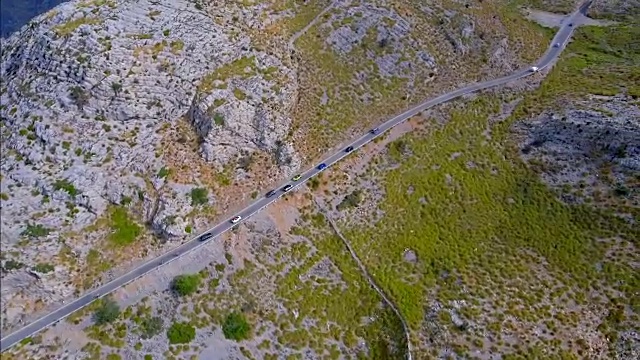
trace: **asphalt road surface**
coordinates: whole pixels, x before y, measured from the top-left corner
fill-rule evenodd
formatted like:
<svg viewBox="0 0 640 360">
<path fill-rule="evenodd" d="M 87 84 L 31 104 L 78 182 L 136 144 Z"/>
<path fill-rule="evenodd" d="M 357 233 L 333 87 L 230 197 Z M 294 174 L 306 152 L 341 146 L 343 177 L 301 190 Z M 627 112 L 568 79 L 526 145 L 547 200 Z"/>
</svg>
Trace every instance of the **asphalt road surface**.
<svg viewBox="0 0 640 360">
<path fill-rule="evenodd" d="M 92 290 L 52 312 L 18 330 L 0 339 L 0 351 L 4 351 L 21 340 L 31 336 L 54 323 L 65 318 L 74 312 L 85 307 L 97 299 L 106 295 L 169 262 L 207 243 L 236 225 L 226 221 L 205 232 L 214 235 L 205 241 L 200 241 L 199 237 L 181 245 L 171 251 L 145 263 L 125 274 L 96 289 Z M 353 151 L 347 153 L 342 149 L 322 161 L 327 167 L 332 165 L 395 126 L 418 114 L 426 109 L 476 91 L 504 84 L 530 75 L 534 73 L 531 69 L 527 68 L 501 78 L 468 86 L 429 100 L 381 124 L 375 134 L 367 133 L 348 145 L 353 147 Z M 575 23 L 587 10 L 591 1 L 587 1 L 576 11 L 565 18 L 550 47 L 535 65 L 540 70 L 551 64 L 553 60 L 559 56 L 573 32 L 574 27 L 579 24 Z M 286 193 L 281 190 L 286 184 L 291 184 L 294 188 L 315 176 L 322 171 L 315 167 L 301 174 L 301 178 L 297 182 L 289 181 L 278 188 L 276 194 L 269 198 L 263 197 L 233 216 L 241 215 L 243 221 L 278 199 Z"/>
</svg>

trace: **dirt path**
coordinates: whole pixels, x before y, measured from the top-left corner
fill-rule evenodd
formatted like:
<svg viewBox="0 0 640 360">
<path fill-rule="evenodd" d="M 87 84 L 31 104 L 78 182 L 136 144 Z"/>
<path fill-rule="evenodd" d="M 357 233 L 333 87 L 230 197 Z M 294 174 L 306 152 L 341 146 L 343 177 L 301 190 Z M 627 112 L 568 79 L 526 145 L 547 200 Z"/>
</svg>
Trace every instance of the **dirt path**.
<svg viewBox="0 0 640 360">
<path fill-rule="evenodd" d="M 288 46 L 290 50 L 293 50 L 295 41 L 301 36 L 305 34 L 311 27 L 315 25 L 320 18 L 326 13 L 337 5 L 338 1 L 334 1 L 328 6 L 323 10 L 311 21 L 302 29 L 292 35 L 288 42 Z"/>
<path fill-rule="evenodd" d="M 311 194 L 315 203 L 327 219 L 332 228 L 342 241 L 353 259 L 355 261 L 363 275 L 372 288 L 380 295 L 386 304 L 390 307 L 401 322 L 404 331 L 405 339 L 407 346 L 407 360 L 413 360 L 411 355 L 412 349 L 410 339 L 410 335 L 408 326 L 404 318 L 396 306 L 376 283 L 371 276 L 351 246 L 349 241 L 342 235 L 337 225 L 333 220 L 329 213 L 317 198 Z"/>
</svg>

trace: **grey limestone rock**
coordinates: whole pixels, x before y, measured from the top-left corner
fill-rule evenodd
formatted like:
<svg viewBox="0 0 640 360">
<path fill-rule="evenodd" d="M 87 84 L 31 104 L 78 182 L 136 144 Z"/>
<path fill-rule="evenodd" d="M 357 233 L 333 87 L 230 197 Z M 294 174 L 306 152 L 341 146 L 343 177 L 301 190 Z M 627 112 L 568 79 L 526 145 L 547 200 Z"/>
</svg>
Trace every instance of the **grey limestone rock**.
<svg viewBox="0 0 640 360">
<path fill-rule="evenodd" d="M 215 166 L 230 163 L 241 153 L 260 151 L 273 154 L 275 162 L 287 176 L 295 171 L 300 162 L 292 146 L 285 141 L 292 121 L 289 116 L 297 91 L 295 70 L 270 52 L 257 51 L 233 21 L 241 17 L 251 27 L 261 27 L 259 6 L 248 7 L 231 4 L 203 9 L 190 0 L 138 0 L 82 1 L 68 1 L 40 16 L 2 42 L 0 108 L 2 144 L 0 165 L 2 202 L 0 219 L 3 252 L 12 250 L 26 237 L 21 234 L 30 226 L 42 226 L 48 235 L 38 237 L 38 245 L 20 248 L 18 259 L 29 268 L 39 261 L 54 262 L 60 247 L 57 241 L 67 231 L 81 232 L 105 215 L 110 206 L 126 206 L 139 212 L 136 220 L 167 239 L 184 238 L 188 224 L 200 221 L 186 218 L 193 211 L 188 194 L 195 185 L 178 185 L 156 178 L 158 171 L 166 165 L 162 153 L 158 153 L 162 130 L 173 127 L 182 116 L 190 116 L 196 132 L 201 138 L 201 155 Z M 17 298 L 18 282 L 10 282 L 3 289 L 3 310 L 7 310 Z M 99 236 L 87 235 L 77 250 L 84 255 L 103 239 Z M 64 276 L 44 277 L 36 282 L 55 293 Z M 203 86 L 215 73 L 225 73 L 211 89 Z M 29 296 L 33 298 L 54 299 L 43 290 Z M 244 68 L 235 69 L 234 65 L 248 58 L 253 60 Z M 219 113 L 225 118 L 222 123 L 215 116 Z"/>
</svg>

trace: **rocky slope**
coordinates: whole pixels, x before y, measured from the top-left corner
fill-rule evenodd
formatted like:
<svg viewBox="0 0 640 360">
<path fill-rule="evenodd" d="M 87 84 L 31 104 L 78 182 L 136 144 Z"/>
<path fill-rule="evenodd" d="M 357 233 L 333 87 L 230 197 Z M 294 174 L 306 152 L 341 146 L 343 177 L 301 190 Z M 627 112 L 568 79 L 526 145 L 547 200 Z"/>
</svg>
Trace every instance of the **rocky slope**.
<svg viewBox="0 0 640 360">
<path fill-rule="evenodd" d="M 596 18 L 603 18 L 615 20 L 625 20 L 638 22 L 640 17 L 640 1 L 636 0 L 598 0 L 593 2 L 593 4 L 589 10 L 589 15 Z"/>
<path fill-rule="evenodd" d="M 617 210 L 626 216 L 630 216 L 626 211 L 640 208 L 640 195 L 637 191 L 637 176 L 640 172 L 640 121 L 640 110 L 630 97 L 620 96 L 610 97 L 593 96 L 576 104 L 572 104 L 563 112 L 548 111 L 533 119 L 519 124 L 516 128 L 518 133 L 523 135 L 520 148 L 524 159 L 540 173 L 543 181 L 560 192 L 563 200 L 569 203 L 589 203 L 599 205 L 625 205 Z"/>
<path fill-rule="evenodd" d="M 179 120 L 186 117 L 199 139 L 199 155 L 216 170 L 243 156 L 257 152 L 270 156 L 278 172 L 291 173 L 299 163 L 293 148 L 283 140 L 290 127 L 289 113 L 296 95 L 295 73 L 284 56 L 257 50 L 246 35 L 230 23 L 240 15 L 250 20 L 256 16 L 237 6 L 216 8 L 218 16 L 207 15 L 201 4 L 184 0 L 170 1 L 69 1 L 38 17 L 2 43 L 1 75 L 2 156 L 1 167 L 3 285 L 2 300 L 3 312 L 15 305 L 10 300 L 22 301 L 16 287 L 32 288 L 34 280 L 44 289 L 27 297 L 49 303 L 75 291 L 71 273 L 89 263 L 91 249 L 101 249 L 114 231 L 131 239 L 126 233 L 141 234 L 144 221 L 159 237 L 171 239 L 183 237 L 190 233 L 195 207 L 215 203 L 216 199 L 206 193 L 195 202 L 191 191 L 211 184 L 174 182 L 167 175 L 165 156 L 157 148 L 165 132 L 175 130 Z M 62 252 L 71 254 L 76 267 L 59 262 Z M 34 278 L 25 274 L 41 264 Z M 22 304 L 13 310 L 16 316 L 28 305 Z M 106 230 L 101 222 L 106 218 L 112 227 Z"/>
</svg>

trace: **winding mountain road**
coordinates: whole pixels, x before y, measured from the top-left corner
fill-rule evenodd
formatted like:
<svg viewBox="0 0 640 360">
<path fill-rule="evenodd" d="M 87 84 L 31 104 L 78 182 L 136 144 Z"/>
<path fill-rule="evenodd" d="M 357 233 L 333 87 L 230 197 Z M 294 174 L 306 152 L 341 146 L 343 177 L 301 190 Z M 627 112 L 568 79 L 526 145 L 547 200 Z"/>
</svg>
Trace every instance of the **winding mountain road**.
<svg viewBox="0 0 640 360">
<path fill-rule="evenodd" d="M 87 293 L 20 329 L 0 339 L 0 351 L 4 351 L 22 340 L 35 334 L 56 322 L 85 307 L 97 299 L 106 295 L 130 283 L 165 264 L 203 245 L 237 225 L 226 221 L 215 226 L 205 233 L 212 235 L 206 240 L 201 242 L 199 236 L 156 258 L 150 260 L 127 273 Z M 353 151 L 347 153 L 342 149 L 321 161 L 328 167 L 336 163 L 354 151 L 377 138 L 393 127 L 420 113 L 426 109 L 470 93 L 504 84 L 534 74 L 530 67 L 504 77 L 485 82 L 474 84 L 434 98 L 404 112 L 380 125 L 376 134 L 368 133 L 360 137 L 347 146 L 353 147 Z M 568 15 L 563 21 L 549 48 L 534 66 L 541 70 L 550 65 L 561 53 L 572 34 L 580 19 L 586 12 L 592 1 L 588 0 L 584 3 L 573 13 Z M 279 189 L 276 194 L 271 197 L 262 197 L 236 214 L 242 217 L 242 221 L 256 213 L 285 194 Z M 288 181 L 283 186 L 290 184 L 294 188 L 325 170 L 314 167 L 301 174 L 301 178 L 296 182 Z"/>
</svg>

